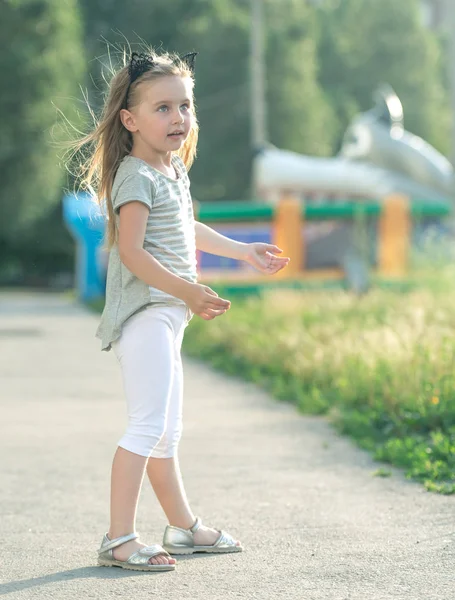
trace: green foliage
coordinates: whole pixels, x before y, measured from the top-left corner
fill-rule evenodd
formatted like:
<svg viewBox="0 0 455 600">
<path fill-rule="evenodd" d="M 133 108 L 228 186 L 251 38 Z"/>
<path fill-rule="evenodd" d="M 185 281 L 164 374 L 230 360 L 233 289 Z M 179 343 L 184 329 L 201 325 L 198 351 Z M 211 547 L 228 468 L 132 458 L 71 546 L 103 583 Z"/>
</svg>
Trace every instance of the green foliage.
<svg viewBox="0 0 455 600">
<path fill-rule="evenodd" d="M 272 0 L 267 3 L 267 70 L 270 142 L 279 147 L 301 153 L 319 156 L 331 155 L 337 129 L 337 119 L 332 107 L 326 98 L 318 80 L 318 63 L 314 11 L 310 6 L 300 0 L 282 0 L 278 3 Z"/>
<path fill-rule="evenodd" d="M 390 470 L 382 467 L 378 469 L 373 473 L 373 476 L 378 477 L 386 478 L 391 477 L 392 473 Z"/>
<path fill-rule="evenodd" d="M 76 92 L 83 79 L 84 58 L 81 52 L 79 15 L 75 0 L 69 0 L 63 3 L 58 0 L 5 0 L 2 4 L 2 17 L 0 21 L 0 34 L 4 47 L 9 50 L 0 54 L 0 67 L 2 74 L 2 93 L 0 97 L 0 170 L 2 181 L 0 192 L 0 203 L 2 207 L 2 218 L 0 222 L 0 243 L 9 245 L 10 249 L 18 249 L 24 235 L 36 239 L 39 243 L 45 242 L 33 228 L 38 219 L 44 217 L 62 196 L 63 173 L 58 159 L 52 129 L 56 122 L 56 110 L 53 103 L 70 116 Z"/>
<path fill-rule="evenodd" d="M 360 299 L 345 292 L 304 294 L 290 291 L 277 291 L 234 304 L 226 315 L 208 323 L 195 317 L 187 331 L 184 348 L 187 353 L 207 361 L 218 368 L 262 385 L 279 399 L 295 403 L 302 412 L 316 414 L 327 413 L 339 431 L 350 435 L 364 448 L 374 453 L 377 459 L 404 468 L 407 476 L 423 482 L 428 489 L 445 493 L 455 493 L 455 377 L 453 370 L 455 355 L 455 319 L 453 311 L 454 293 L 426 290 L 400 295 L 384 291 L 376 291 Z"/>
<path fill-rule="evenodd" d="M 6 285 L 23 284 L 31 286 L 47 287 L 51 281 L 55 284 L 54 276 L 64 274 L 71 274 L 74 264 L 74 242 L 69 232 L 64 225 L 62 215 L 62 205 L 58 203 L 53 206 L 43 215 L 35 220 L 32 227 L 23 232 L 20 238 L 13 244 L 0 242 L 0 281 Z M 71 275 L 66 275 L 66 285 L 70 284 L 67 278 Z"/>
<path fill-rule="evenodd" d="M 200 51 L 195 89 L 198 118 L 200 123 L 200 135 L 198 147 L 198 157 L 191 172 L 193 194 L 200 201 L 210 201 L 223 198 L 231 199 L 250 198 L 250 190 L 251 152 L 250 148 L 249 51 L 249 6 L 241 0 L 235 0 L 228 11 L 224 2 L 219 2 L 212 5 L 211 9 L 195 22 L 192 30 L 193 38 L 192 46 Z"/>
<path fill-rule="evenodd" d="M 357 112 L 369 109 L 372 104 L 372 94 L 378 85 L 384 82 L 392 85 L 403 103 L 406 129 L 421 136 L 443 153 L 449 152 L 450 109 L 447 80 L 443 70 L 442 46 L 435 34 L 424 27 L 420 19 L 418 0 L 344 0 L 340 2 L 328 0 L 318 12 L 320 35 L 319 51 L 320 71 L 320 81 L 338 116 L 338 134 L 340 138 L 348 123 Z"/>
</svg>

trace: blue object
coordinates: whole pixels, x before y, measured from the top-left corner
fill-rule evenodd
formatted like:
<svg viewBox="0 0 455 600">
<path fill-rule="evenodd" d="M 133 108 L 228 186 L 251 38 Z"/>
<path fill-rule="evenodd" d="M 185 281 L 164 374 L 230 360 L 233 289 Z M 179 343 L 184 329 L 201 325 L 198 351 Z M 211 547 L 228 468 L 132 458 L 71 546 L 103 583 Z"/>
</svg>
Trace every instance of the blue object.
<svg viewBox="0 0 455 600">
<path fill-rule="evenodd" d="M 84 193 L 65 195 L 63 199 L 63 214 L 64 220 L 69 230 L 76 241 L 76 287 L 79 298 L 84 301 L 92 300 L 104 297 L 106 281 L 106 265 L 103 259 L 108 255 L 102 251 L 106 220 L 99 207 L 88 193 Z"/>
<path fill-rule="evenodd" d="M 234 224 L 229 224 L 217 223 L 212 225 L 217 232 L 225 236 L 240 242 L 247 243 L 259 242 L 272 243 L 272 235 L 270 226 L 266 224 L 262 224 L 258 226 L 253 223 L 249 223 L 247 228 L 242 223 Z M 246 268 L 240 261 L 203 252 L 200 252 L 199 267 L 202 272 L 206 269 L 220 269 L 220 274 L 225 271 L 240 270 Z"/>
</svg>

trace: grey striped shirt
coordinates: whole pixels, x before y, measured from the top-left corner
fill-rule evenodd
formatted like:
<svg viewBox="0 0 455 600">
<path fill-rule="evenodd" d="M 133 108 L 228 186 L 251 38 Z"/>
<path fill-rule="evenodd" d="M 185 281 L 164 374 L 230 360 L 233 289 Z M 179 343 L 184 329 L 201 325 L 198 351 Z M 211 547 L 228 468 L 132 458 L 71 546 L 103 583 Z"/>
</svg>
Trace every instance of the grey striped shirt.
<svg viewBox="0 0 455 600">
<path fill-rule="evenodd" d="M 172 163 L 178 176 L 177 180 L 172 179 L 140 159 L 127 155 L 121 162 L 114 180 L 112 192 L 112 201 L 118 225 L 120 207 L 128 202 L 137 201 L 144 203 L 150 209 L 143 247 L 166 268 L 173 273 L 191 282 L 197 282 L 196 244 L 193 209 L 190 191 L 190 183 L 184 163 L 177 155 L 172 155 Z M 185 305 L 183 301 L 155 288 L 149 286 L 130 272 L 120 259 L 117 244 L 110 250 L 107 277 L 105 306 L 96 335 L 102 342 L 102 350 L 110 351 L 112 342 L 120 336 L 122 327 L 128 318 L 150 304 L 155 303 L 170 305 L 181 304 Z"/>
</svg>

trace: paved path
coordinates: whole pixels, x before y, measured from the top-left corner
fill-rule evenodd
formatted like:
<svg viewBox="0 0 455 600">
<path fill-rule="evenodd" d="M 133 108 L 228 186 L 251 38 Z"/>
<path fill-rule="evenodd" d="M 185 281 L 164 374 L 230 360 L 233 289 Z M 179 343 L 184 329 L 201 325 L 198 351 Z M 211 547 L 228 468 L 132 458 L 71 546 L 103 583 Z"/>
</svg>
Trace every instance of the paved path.
<svg viewBox="0 0 455 600">
<path fill-rule="evenodd" d="M 178 571 L 161 574 L 136 573 L 96 567 L 96 550 L 108 525 L 109 478 L 113 453 L 125 422 L 120 373 L 114 355 L 101 353 L 94 333 L 98 318 L 61 296 L 0 294 L 0 388 L 1 392 L 0 449 L 0 527 L 2 543 L 0 554 L 0 594 L 12 599 L 137 599 L 156 598 L 168 600 L 282 599 L 329 600 L 447 600 L 455 598 L 455 498 L 429 494 L 397 473 L 389 480 L 371 477 L 377 466 L 346 439 L 339 439 L 322 419 L 299 416 L 291 406 L 277 403 L 254 386 L 227 378 L 194 361 L 185 360 L 186 384 L 185 430 L 181 446 L 181 463 L 192 508 L 209 524 L 224 528 L 242 539 L 246 552 L 236 555 L 179 558 Z M 140 502 L 137 529 L 148 543 L 160 542 L 166 520 L 146 480 Z"/>
</svg>

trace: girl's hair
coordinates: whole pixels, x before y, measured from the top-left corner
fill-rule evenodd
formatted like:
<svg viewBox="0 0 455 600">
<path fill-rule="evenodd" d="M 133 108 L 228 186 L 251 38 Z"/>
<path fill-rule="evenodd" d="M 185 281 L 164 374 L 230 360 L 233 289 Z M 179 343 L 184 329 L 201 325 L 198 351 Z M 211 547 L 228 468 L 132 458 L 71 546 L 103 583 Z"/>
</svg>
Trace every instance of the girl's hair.
<svg viewBox="0 0 455 600">
<path fill-rule="evenodd" d="M 94 130 L 71 145 L 76 152 L 89 143 L 90 152 L 88 157 L 79 167 L 82 188 L 94 195 L 103 210 L 107 210 L 108 217 L 106 234 L 107 248 L 110 249 L 117 240 L 115 217 L 111 200 L 113 181 L 121 161 L 132 149 L 132 135 L 123 125 L 120 118 L 120 111 L 124 108 L 130 109 L 138 104 L 140 97 L 139 87 L 141 83 L 153 81 L 164 76 L 174 76 L 189 77 L 193 83 L 192 71 L 189 65 L 176 54 L 167 53 L 157 54 L 153 49 L 147 48 L 144 52 L 153 62 L 153 66 L 130 84 L 130 77 L 128 71 L 129 59 L 123 52 L 123 66 L 112 76 L 107 97 L 99 121 L 91 113 L 95 123 Z M 190 169 L 195 157 L 198 137 L 198 123 L 194 116 L 194 124 L 182 148 L 176 152 L 184 162 L 187 169 Z"/>
</svg>

